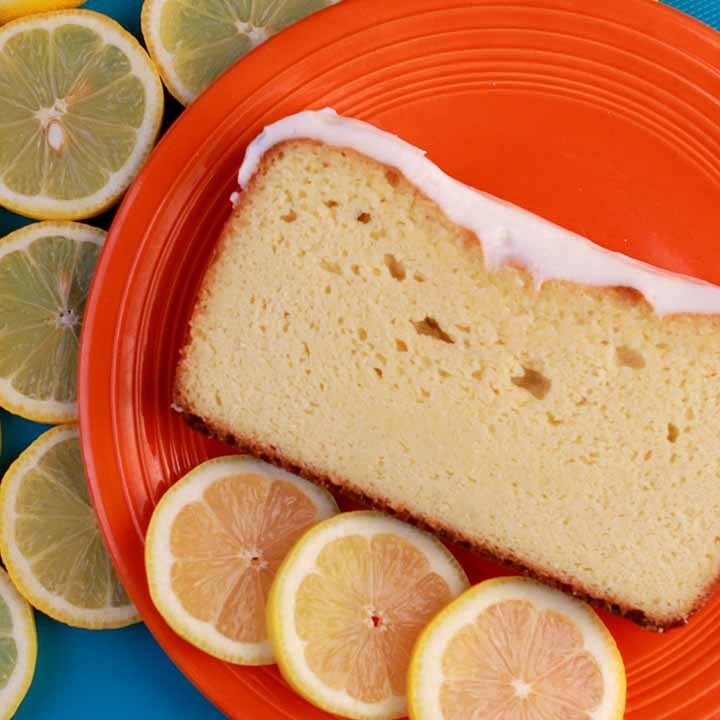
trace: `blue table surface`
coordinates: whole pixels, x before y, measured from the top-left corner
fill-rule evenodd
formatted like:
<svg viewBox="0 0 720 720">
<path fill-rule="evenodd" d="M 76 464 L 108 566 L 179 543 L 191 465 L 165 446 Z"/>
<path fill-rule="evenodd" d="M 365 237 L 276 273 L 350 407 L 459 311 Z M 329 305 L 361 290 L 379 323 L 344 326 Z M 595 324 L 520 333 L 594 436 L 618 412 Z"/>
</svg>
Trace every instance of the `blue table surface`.
<svg viewBox="0 0 720 720">
<path fill-rule="evenodd" d="M 93 718 L 100 717 L 111 720 L 136 716 L 144 719 L 181 718 L 185 720 L 214 720 L 223 716 L 203 698 L 175 667 L 142 624 L 119 630 L 98 632 L 69 628 L 37 613 L 39 653 L 35 680 L 16 717 L 20 720 L 53 720 Z M 47 427 L 20 419 L 0 410 L 0 423 L 2 427 L 2 451 L 0 455 L 0 475 L 25 446 Z M 113 16 L 140 38 L 140 10 L 143 0 L 91 0 L 85 6 Z M 720 28 L 720 0 L 672 0 L 670 4 Z M 0 236 L 27 223 L 25 219 L 0 209 Z M 181 108 L 170 99 L 166 121 L 173 121 Z M 111 214 L 98 219 L 99 223 L 107 227 Z"/>
</svg>

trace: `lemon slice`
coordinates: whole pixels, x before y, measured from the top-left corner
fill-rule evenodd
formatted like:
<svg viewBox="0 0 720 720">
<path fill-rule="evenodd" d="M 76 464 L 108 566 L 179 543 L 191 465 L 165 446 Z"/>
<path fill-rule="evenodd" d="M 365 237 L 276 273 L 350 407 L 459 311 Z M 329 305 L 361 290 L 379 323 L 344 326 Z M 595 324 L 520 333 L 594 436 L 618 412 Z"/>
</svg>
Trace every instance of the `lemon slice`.
<svg viewBox="0 0 720 720">
<path fill-rule="evenodd" d="M 408 682 L 411 720 L 457 720 L 471 718 L 490 718 L 546 720 L 620 720 L 624 714 L 626 682 L 623 662 L 613 638 L 597 616 L 586 604 L 526 578 L 500 578 L 481 583 L 469 590 L 445 609 L 422 634 L 413 653 Z"/>
<path fill-rule="evenodd" d="M 46 222 L 27 226 L 0 240 L 0 405 L 17 414 L 38 422 L 56 423 L 73 421 L 76 417 L 76 378 L 78 343 L 85 302 L 96 261 L 105 237 L 105 232 L 86 225 L 66 222 Z"/>
<path fill-rule="evenodd" d="M 270 593 L 268 605 L 268 624 L 272 648 L 283 676 L 296 691 L 316 706 L 344 717 L 367 720 L 404 717 L 406 710 L 406 673 L 413 643 L 429 620 L 469 585 L 465 573 L 449 551 L 435 538 L 396 519 L 375 512 L 359 511 L 340 515 L 322 523 L 303 536 L 280 567 Z"/>
<path fill-rule="evenodd" d="M 300 478 L 249 457 L 231 456 L 204 462 L 168 490 L 154 511 L 146 537 L 146 566 L 151 596 L 160 613 L 175 631 L 194 645 L 219 658 L 239 664 L 260 665 L 274 662 L 265 624 L 265 608 L 268 591 L 277 568 L 296 539 L 311 526 L 337 512 L 337 505 L 329 493 Z"/>
<path fill-rule="evenodd" d="M 35 670 L 37 650 L 36 629 L 32 609 L 12 585 L 6 573 L 0 569 L 0 719 L 7 720 L 13 716 L 28 690 Z"/>
<path fill-rule="evenodd" d="M 149 152 L 159 130 L 163 107 L 163 90 L 153 63 L 133 36 L 108 17 L 81 9 L 23 17 L 0 28 L 0 204 L 26 216 L 48 219 L 81 219 L 100 213 L 116 201 L 135 176 Z"/>
<path fill-rule="evenodd" d="M 76 7 L 83 4 L 84 0 L 0 0 L 0 24 L 16 18 L 31 14 Z"/>
<path fill-rule="evenodd" d="M 78 627 L 95 629 L 125 626 L 138 621 L 138 616 L 119 581 L 106 551 L 88 495 L 82 464 L 77 426 L 68 425 L 52 429 L 38 438 L 9 468 L 0 486 L 0 545 L 4 563 L 15 586 L 32 605 L 56 620 Z"/>
<path fill-rule="evenodd" d="M 239 58 L 274 34 L 308 14 L 333 4 L 338 0 L 145 0 L 142 13 L 142 29 L 146 44 L 170 92 L 183 104 L 189 104 L 218 76 Z"/>
</svg>

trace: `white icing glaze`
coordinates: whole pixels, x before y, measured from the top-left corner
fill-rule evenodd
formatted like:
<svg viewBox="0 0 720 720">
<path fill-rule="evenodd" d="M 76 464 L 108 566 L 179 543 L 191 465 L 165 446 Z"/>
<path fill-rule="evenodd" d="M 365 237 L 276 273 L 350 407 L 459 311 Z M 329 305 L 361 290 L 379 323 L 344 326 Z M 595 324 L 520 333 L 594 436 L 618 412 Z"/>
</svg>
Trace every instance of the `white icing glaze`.
<svg viewBox="0 0 720 720">
<path fill-rule="evenodd" d="M 267 127 L 248 147 L 238 177 L 240 187 L 246 189 L 266 150 L 283 141 L 300 138 L 313 139 L 332 146 L 350 148 L 382 163 L 396 168 L 421 191 L 437 203 L 452 221 L 474 233 L 482 244 L 486 261 L 491 268 L 513 261 L 530 271 L 538 287 L 547 279 L 561 279 L 594 286 L 624 286 L 638 289 L 659 314 L 688 313 L 720 313 L 720 287 L 693 278 L 663 270 L 601 247 L 582 237 L 518 207 L 470 187 L 448 176 L 425 156 L 425 152 L 395 136 L 364 122 L 339 116 L 331 108 L 318 111 L 307 111 L 289 116 Z"/>
</svg>

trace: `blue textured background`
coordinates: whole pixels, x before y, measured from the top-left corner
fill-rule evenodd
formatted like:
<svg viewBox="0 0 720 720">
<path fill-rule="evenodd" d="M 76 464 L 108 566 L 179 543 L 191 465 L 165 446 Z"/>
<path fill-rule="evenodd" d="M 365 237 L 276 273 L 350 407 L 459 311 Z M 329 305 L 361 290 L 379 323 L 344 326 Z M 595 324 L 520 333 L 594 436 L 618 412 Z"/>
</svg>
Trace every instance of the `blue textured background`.
<svg viewBox="0 0 720 720">
<path fill-rule="evenodd" d="M 38 613 L 39 650 L 36 676 L 30 691 L 16 716 L 20 720 L 81 720 L 92 718 L 112 720 L 136 717 L 146 720 L 173 718 L 180 720 L 216 720 L 222 717 L 178 671 L 142 625 L 120 630 L 97 632 L 73 629 L 57 623 Z M 0 476 L 21 450 L 46 428 L 14 417 L 0 410 L 3 440 L 0 458 Z M 140 36 L 140 11 L 142 0 L 92 0 L 85 6 L 113 16 L 132 32 Z M 669 3 L 720 29 L 720 0 L 673 0 Z M 24 219 L 0 209 L 0 236 L 27 223 Z M 175 118 L 180 106 L 169 100 L 168 119 Z M 110 216 L 92 222 L 107 226 Z"/>
</svg>

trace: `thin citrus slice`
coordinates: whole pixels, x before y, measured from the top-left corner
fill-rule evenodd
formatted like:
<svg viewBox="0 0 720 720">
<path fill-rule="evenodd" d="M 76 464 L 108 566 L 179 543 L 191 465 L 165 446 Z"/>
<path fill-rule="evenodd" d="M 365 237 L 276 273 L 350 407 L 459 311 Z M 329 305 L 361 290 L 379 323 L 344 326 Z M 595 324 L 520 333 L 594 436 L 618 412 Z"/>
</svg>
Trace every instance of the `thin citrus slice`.
<svg viewBox="0 0 720 720">
<path fill-rule="evenodd" d="M 152 62 L 135 38 L 109 17 L 82 9 L 26 16 L 0 28 L 0 204 L 29 217 L 52 219 L 82 219 L 98 214 L 114 203 L 128 186 L 149 153 L 159 130 L 163 107 L 163 88 Z"/>
<path fill-rule="evenodd" d="M 340 0 L 145 0 L 142 13 L 142 29 L 146 44 L 170 92 L 183 104 L 189 104 L 218 76 L 239 58 L 274 34 L 308 14 L 333 4 Z"/>
<path fill-rule="evenodd" d="M 0 544 L 4 563 L 15 586 L 33 606 L 55 619 L 73 626 L 94 629 L 125 626 L 139 620 L 115 572 L 104 545 L 88 495 L 82 463 L 77 426 L 68 425 L 52 429 L 39 437 L 9 468 L 0 486 Z"/>
<path fill-rule="evenodd" d="M 28 690 L 35 670 L 37 650 L 36 628 L 32 609 L 17 591 L 4 571 L 0 570 L 0 719 L 7 720 L 13 716 Z"/>
<path fill-rule="evenodd" d="M 410 717 L 414 720 L 465 720 L 469 718 L 494 718 L 501 720 L 620 720 L 624 714 L 626 684 L 623 662 L 613 638 L 595 613 L 585 604 L 527 578 L 514 577 L 489 580 L 470 589 L 438 615 L 422 634 L 414 650 L 408 678 Z"/>
<path fill-rule="evenodd" d="M 273 659 L 265 624 L 265 608 L 268 591 L 278 566 L 299 536 L 315 523 L 336 513 L 337 505 L 329 493 L 296 476 L 249 457 L 228 456 L 203 463 L 179 481 L 164 495 L 153 514 L 146 537 L 146 567 L 151 595 L 157 608 L 171 627 L 181 636 L 210 654 L 230 662 L 252 665 L 271 664 Z"/>
<path fill-rule="evenodd" d="M 429 620 L 469 585 L 465 573 L 449 551 L 434 537 L 395 519 L 375 512 L 362 511 L 343 514 L 322 523 L 302 537 L 281 566 L 272 587 L 268 604 L 268 624 L 272 646 L 282 674 L 296 691 L 316 706 L 344 717 L 370 720 L 403 717 L 406 712 L 406 673 L 413 643 Z"/>
<path fill-rule="evenodd" d="M 0 24 L 26 15 L 50 11 L 76 7 L 83 4 L 84 0 L 0 0 Z"/>
<path fill-rule="evenodd" d="M 68 422 L 76 419 L 76 377 L 78 344 L 85 303 L 96 261 L 105 237 L 105 232 L 86 225 L 67 222 L 45 222 L 27 226 L 0 240 L 0 406 L 34 421 L 52 423 Z"/>
</svg>

